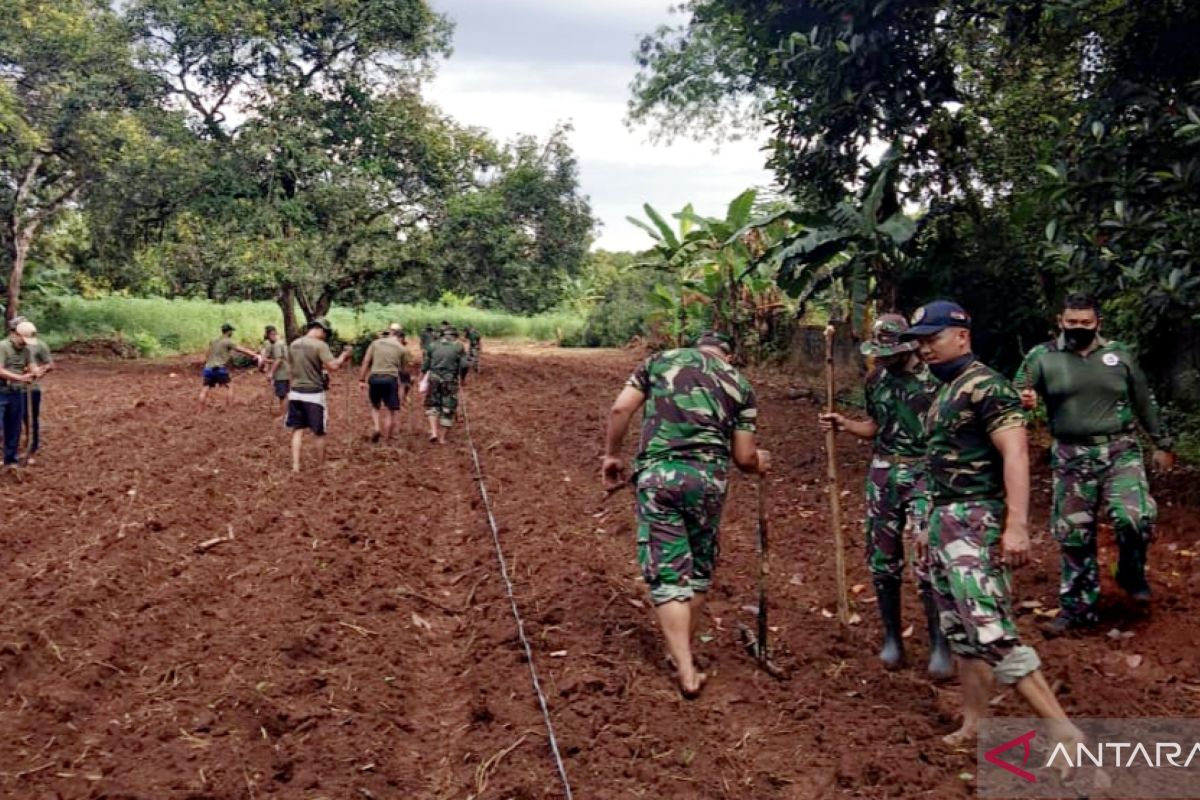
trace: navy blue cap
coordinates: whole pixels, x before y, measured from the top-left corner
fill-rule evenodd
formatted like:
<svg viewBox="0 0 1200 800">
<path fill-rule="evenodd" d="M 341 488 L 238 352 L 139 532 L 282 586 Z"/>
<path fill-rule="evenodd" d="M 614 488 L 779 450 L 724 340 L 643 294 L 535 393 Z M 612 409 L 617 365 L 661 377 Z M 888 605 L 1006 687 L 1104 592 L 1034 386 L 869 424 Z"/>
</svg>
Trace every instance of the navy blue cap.
<svg viewBox="0 0 1200 800">
<path fill-rule="evenodd" d="M 912 326 L 899 337 L 904 341 L 935 334 L 949 327 L 971 328 L 971 317 L 959 304 L 946 300 L 936 300 L 918 308 L 911 318 Z"/>
</svg>

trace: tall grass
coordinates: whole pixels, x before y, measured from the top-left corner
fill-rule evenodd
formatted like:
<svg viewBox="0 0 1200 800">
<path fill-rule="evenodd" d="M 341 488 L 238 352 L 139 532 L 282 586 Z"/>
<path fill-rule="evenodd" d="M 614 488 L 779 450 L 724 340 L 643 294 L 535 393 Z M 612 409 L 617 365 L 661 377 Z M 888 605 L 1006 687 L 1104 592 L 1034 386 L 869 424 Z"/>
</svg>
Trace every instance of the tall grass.
<svg viewBox="0 0 1200 800">
<path fill-rule="evenodd" d="M 235 302 L 222 304 L 190 299 L 132 298 L 113 296 L 95 299 L 67 296 L 46 301 L 28 312 L 39 328 L 39 332 L 53 348 L 72 341 L 121 334 L 147 355 L 200 351 L 218 334 L 223 323 L 228 322 L 236 327 L 235 340 L 250 346 L 261 341 L 264 325 L 271 324 L 283 329 L 279 306 L 270 302 Z M 416 333 L 426 324 L 438 325 L 444 319 L 461 328 L 469 324 L 479 329 L 484 337 L 556 341 L 576 334 L 583 320 L 569 313 L 549 313 L 528 317 L 467 307 L 448 307 L 433 305 L 392 305 L 368 304 L 361 312 L 334 307 L 328 318 L 341 338 L 353 338 L 365 331 L 385 329 L 391 322 L 401 322 L 410 333 Z"/>
</svg>

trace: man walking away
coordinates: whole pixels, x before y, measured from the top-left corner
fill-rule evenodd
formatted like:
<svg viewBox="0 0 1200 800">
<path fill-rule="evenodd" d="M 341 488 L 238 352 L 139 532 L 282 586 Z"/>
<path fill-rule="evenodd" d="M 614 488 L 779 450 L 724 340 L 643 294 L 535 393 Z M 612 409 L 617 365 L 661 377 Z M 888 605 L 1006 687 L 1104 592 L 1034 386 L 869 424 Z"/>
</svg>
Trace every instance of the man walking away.
<svg viewBox="0 0 1200 800">
<path fill-rule="evenodd" d="M 328 416 L 328 404 L 325 375 L 339 370 L 352 355 L 349 346 L 335 359 L 326 341 L 333 331 L 326 318 L 316 317 L 309 324 L 308 331 L 289 346 L 291 386 L 288 396 L 287 427 L 293 431 L 291 443 L 293 473 L 299 473 L 304 430 L 310 431 L 315 439 L 319 463 L 324 463 L 324 450 Z"/>
<path fill-rule="evenodd" d="M 429 421 L 430 442 L 442 444 L 445 440 L 447 431 L 454 424 L 458 401 L 458 380 L 466 361 L 465 349 L 457 339 L 457 330 L 451 325 L 443 329 L 441 338 L 434 342 L 426 353 L 422 365 L 422 372 L 428 379 L 429 390 L 425 398 L 426 415 Z"/>
<path fill-rule="evenodd" d="M 1175 459 L 1152 392 L 1131 351 L 1123 344 L 1100 336 L 1102 323 L 1097 302 L 1085 293 L 1066 296 L 1059 318 L 1059 336 L 1031 350 L 1015 377 L 1025 409 L 1035 409 L 1039 394 L 1046 400 L 1050 430 L 1054 438 L 1051 455 L 1053 475 L 1052 531 L 1061 548 L 1060 612 L 1043 631 L 1052 637 L 1097 622 L 1096 607 L 1100 592 L 1100 574 L 1097 553 L 1097 519 L 1103 513 L 1111 520 L 1118 548 L 1117 581 L 1135 603 L 1148 604 L 1152 596 L 1145 572 L 1148 545 L 1152 539 L 1157 507 L 1151 496 L 1136 427 L 1139 422 L 1156 446 L 1152 461 L 1158 470 L 1172 469 Z"/>
<path fill-rule="evenodd" d="M 755 438 L 757 411 L 754 392 L 748 380 L 730 364 L 732 350 L 728 338 L 712 331 L 701 335 L 693 347 L 666 351 L 650 358 L 635 371 L 618 396 L 610 412 L 601 472 L 606 491 L 613 492 L 623 484 L 622 443 L 634 414 L 644 406 L 639 453 L 634 462 L 638 559 L 675 668 L 680 692 L 686 699 L 698 696 L 707 678 L 694 664 L 691 647 L 714 576 L 721 514 L 726 491 L 730 456 L 742 471 L 765 475 L 769 465 L 769 452 L 757 448 Z"/>
<path fill-rule="evenodd" d="M 407 373 L 410 359 L 408 351 L 401 343 L 397 335 L 390 329 L 379 338 L 371 342 L 365 354 L 360 373 L 360 384 L 368 391 L 373 427 L 372 442 L 378 442 L 382 438 L 390 441 L 396 421 L 396 413 L 401 407 L 399 390 L 401 373 Z M 381 406 L 386 406 L 386 411 L 382 410 Z"/>
</svg>

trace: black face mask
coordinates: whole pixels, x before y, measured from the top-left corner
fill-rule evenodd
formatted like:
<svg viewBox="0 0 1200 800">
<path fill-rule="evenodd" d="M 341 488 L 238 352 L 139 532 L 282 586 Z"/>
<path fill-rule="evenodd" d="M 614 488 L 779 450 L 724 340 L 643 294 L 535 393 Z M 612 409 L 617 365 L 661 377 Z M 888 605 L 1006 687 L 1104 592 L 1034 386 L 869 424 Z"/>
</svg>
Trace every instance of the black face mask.
<svg viewBox="0 0 1200 800">
<path fill-rule="evenodd" d="M 1068 347 L 1072 350 L 1081 351 L 1089 347 L 1095 340 L 1097 333 L 1095 328 L 1068 327 L 1062 329 L 1064 339 Z"/>
<path fill-rule="evenodd" d="M 973 353 L 968 353 L 956 359 L 938 364 L 928 364 L 928 367 L 937 379 L 944 383 L 951 382 L 961 371 L 964 368 L 974 361 L 975 357 Z"/>
</svg>

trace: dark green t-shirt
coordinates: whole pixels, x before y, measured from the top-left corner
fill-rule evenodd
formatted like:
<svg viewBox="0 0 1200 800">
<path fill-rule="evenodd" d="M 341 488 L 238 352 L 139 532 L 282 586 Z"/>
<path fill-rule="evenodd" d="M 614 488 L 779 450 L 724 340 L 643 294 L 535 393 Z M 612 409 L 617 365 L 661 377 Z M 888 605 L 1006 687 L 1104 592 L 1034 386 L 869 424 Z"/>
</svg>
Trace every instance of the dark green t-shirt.
<svg viewBox="0 0 1200 800">
<path fill-rule="evenodd" d="M 467 365 L 465 349 L 462 344 L 452 337 L 445 337 L 432 343 L 426 352 L 422 371 L 431 373 L 444 381 L 457 381 L 463 368 Z"/>
<path fill-rule="evenodd" d="M 236 350 L 237 346 L 231 337 L 223 336 L 213 340 L 210 344 L 205 364 L 205 368 L 228 367 Z"/>
<path fill-rule="evenodd" d="M 749 381 L 732 366 L 695 348 L 683 348 L 664 352 L 648 359 L 630 377 L 626 384 L 646 394 L 639 452 L 635 466 L 639 470 L 651 465 L 675 459 L 728 465 L 732 439 L 735 431 L 755 432 L 757 420 L 756 396 Z"/>
<path fill-rule="evenodd" d="M 306 335 L 298 338 L 290 344 L 289 355 L 291 373 L 291 389 L 308 393 L 324 391 L 324 366 L 334 361 L 334 357 L 327 343 L 320 339 Z"/>
<path fill-rule="evenodd" d="M 879 425 L 874 440 L 874 453 L 881 455 L 893 455 L 911 458 L 919 458 L 925 455 L 926 438 L 923 418 L 941 385 L 924 364 L 920 364 L 914 369 L 896 373 L 880 367 L 868 376 L 865 386 L 866 412 Z"/>
<path fill-rule="evenodd" d="M 991 440 L 991 434 L 1011 427 L 1024 426 L 1024 416 L 1017 391 L 1007 379 L 981 362 L 975 361 L 967 366 L 951 381 L 942 385 L 925 417 L 927 441 L 927 467 L 930 492 L 935 502 L 944 503 L 968 500 L 1000 499 L 1004 497 L 1003 458 Z"/>
<path fill-rule="evenodd" d="M 1057 438 L 1067 440 L 1134 432 L 1138 420 L 1159 449 L 1171 450 L 1172 441 L 1163 426 L 1157 403 L 1145 377 L 1128 348 L 1119 342 L 1100 339 L 1098 347 L 1086 356 L 1068 349 L 1061 334 L 1057 339 L 1037 346 L 1026 357 L 1013 380 L 1019 389 L 1032 388 L 1045 399 L 1051 432 Z"/>
</svg>

